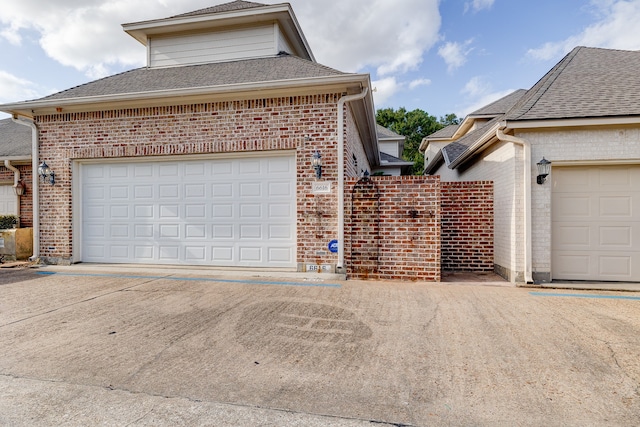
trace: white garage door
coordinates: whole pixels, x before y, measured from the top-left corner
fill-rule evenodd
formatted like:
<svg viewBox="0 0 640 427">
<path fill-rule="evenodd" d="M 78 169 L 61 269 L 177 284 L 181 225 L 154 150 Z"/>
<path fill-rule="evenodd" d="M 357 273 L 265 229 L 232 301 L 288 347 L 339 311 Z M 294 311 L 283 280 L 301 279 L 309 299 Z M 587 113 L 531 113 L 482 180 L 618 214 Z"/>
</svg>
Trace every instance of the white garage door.
<svg viewBox="0 0 640 427">
<path fill-rule="evenodd" d="M 0 185 L 0 215 L 15 215 L 17 211 L 16 208 L 16 196 L 12 185 Z"/>
<path fill-rule="evenodd" d="M 640 281 L 640 166 L 621 166 L 583 167 L 554 167 L 552 172 L 553 182 L 552 213 L 552 273 L 554 279 L 612 281 Z"/>
<path fill-rule="evenodd" d="M 213 266 L 269 267 L 294 267 L 296 240 L 296 172 L 294 155 L 276 157 L 193 160 L 183 161 L 125 162 L 98 164 L 84 164 L 80 166 L 82 201 L 82 239 L 81 259 L 86 262 L 206 265 Z"/>
</svg>

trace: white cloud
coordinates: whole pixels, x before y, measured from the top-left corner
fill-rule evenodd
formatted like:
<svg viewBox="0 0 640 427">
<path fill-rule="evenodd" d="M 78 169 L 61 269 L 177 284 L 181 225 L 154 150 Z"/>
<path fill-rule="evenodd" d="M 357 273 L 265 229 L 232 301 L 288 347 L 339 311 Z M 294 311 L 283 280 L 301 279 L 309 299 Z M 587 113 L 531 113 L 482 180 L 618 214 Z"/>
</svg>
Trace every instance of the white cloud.
<svg viewBox="0 0 640 427">
<path fill-rule="evenodd" d="M 30 81 L 18 77 L 4 71 L 0 70 L 0 103 L 15 101 L 17 99 L 33 99 L 40 96 L 41 92 L 36 84 Z"/>
<path fill-rule="evenodd" d="M 415 70 L 421 64 L 423 54 L 438 42 L 441 19 L 438 8 L 438 0 L 326 0 L 320 1 L 292 0 L 290 2 L 318 62 L 346 72 L 357 72 L 369 67 L 375 68 L 379 77 Z M 269 3 L 279 3 L 281 0 L 270 0 Z"/>
<path fill-rule="evenodd" d="M 427 86 L 431 84 L 431 80 L 429 79 L 417 79 L 415 80 L 414 80 L 409 83 L 409 89 L 413 90 L 414 89 L 420 86 Z"/>
<path fill-rule="evenodd" d="M 374 95 L 374 102 L 377 109 L 384 105 L 386 101 L 399 91 L 403 89 L 403 84 L 398 82 L 395 77 L 389 77 L 371 82 L 374 89 L 373 97 Z"/>
<path fill-rule="evenodd" d="M 547 60 L 556 59 L 560 56 L 567 53 L 577 46 L 583 46 L 630 50 L 640 50 L 640 32 L 634 30 L 640 20 L 640 0 L 598 0 L 591 2 L 600 18 L 596 23 L 587 27 L 580 33 L 561 41 L 547 43 L 537 48 L 528 51 L 528 56 L 540 60 Z"/>
<path fill-rule="evenodd" d="M 467 56 L 473 49 L 469 47 L 473 41 L 471 38 L 463 43 L 451 42 L 447 42 L 438 49 L 438 55 L 443 58 L 448 67 L 448 71 L 451 72 L 465 64 L 467 60 Z"/>
<path fill-rule="evenodd" d="M 473 1 L 465 3 L 465 10 L 464 8 L 465 14 L 468 10 L 473 9 L 475 13 L 476 12 L 477 12 L 484 9 L 490 9 L 493 5 L 495 0 L 473 0 Z"/>
<path fill-rule="evenodd" d="M 456 114 L 460 117 L 464 117 L 468 114 L 481 108 L 513 92 L 516 89 L 510 89 L 499 91 L 494 91 L 492 85 L 482 77 L 476 76 L 469 80 L 461 91 L 465 98 L 464 104 Z"/>
</svg>

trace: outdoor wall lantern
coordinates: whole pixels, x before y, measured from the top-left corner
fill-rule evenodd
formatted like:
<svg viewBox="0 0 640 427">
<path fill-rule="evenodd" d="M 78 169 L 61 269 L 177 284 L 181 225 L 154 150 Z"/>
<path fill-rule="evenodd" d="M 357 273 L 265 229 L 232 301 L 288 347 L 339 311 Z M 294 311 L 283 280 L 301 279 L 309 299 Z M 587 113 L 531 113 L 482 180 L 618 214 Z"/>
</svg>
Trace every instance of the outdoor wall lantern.
<svg viewBox="0 0 640 427">
<path fill-rule="evenodd" d="M 537 163 L 538 174 L 537 179 L 537 184 L 542 184 L 546 181 L 546 177 L 548 176 L 550 172 L 551 162 L 547 160 L 543 157 L 542 160 Z"/>
<path fill-rule="evenodd" d="M 321 179 L 322 175 L 322 163 L 321 159 L 322 157 L 319 152 L 319 151 L 316 150 L 314 154 L 313 153 L 312 162 L 313 168 L 315 169 L 316 177 L 317 179 Z"/>
<path fill-rule="evenodd" d="M 53 170 L 51 170 L 49 166 L 44 161 L 39 165 L 38 170 L 38 172 L 39 176 L 43 178 L 43 182 L 45 182 L 48 177 L 51 185 L 55 185 L 55 174 Z"/>
<path fill-rule="evenodd" d="M 15 195 L 20 196 L 24 195 L 25 191 L 25 187 L 23 182 L 20 180 L 13 187 Z"/>
</svg>

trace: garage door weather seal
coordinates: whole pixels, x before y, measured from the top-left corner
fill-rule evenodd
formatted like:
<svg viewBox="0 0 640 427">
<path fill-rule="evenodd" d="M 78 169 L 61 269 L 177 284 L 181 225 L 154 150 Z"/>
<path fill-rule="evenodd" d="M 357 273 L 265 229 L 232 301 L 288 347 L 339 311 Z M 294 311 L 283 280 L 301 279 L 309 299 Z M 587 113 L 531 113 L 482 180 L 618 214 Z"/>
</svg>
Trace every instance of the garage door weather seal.
<svg viewBox="0 0 640 427">
<path fill-rule="evenodd" d="M 45 275 L 72 276 L 81 277 L 105 277 L 114 278 L 137 279 L 149 279 L 181 281 L 191 281 L 246 284 L 251 285 L 270 285 L 289 286 L 312 287 L 318 287 L 341 288 L 340 284 L 309 282 L 267 281 L 232 279 L 192 277 L 162 276 L 143 276 L 131 275 L 109 274 L 69 273 L 64 273 L 48 271 L 40 271 L 36 274 Z"/>
</svg>

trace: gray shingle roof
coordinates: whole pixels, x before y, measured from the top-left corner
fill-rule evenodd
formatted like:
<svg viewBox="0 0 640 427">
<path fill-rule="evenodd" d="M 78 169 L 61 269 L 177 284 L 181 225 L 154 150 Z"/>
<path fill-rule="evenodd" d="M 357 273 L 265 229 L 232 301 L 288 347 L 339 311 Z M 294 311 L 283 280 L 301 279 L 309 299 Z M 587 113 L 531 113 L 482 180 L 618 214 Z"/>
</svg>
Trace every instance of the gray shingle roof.
<svg viewBox="0 0 640 427">
<path fill-rule="evenodd" d="M 301 58 L 285 54 L 275 57 L 187 66 L 160 68 L 142 68 L 136 69 L 85 84 L 40 99 L 48 100 L 71 99 L 85 97 L 148 92 L 176 89 L 187 89 L 214 86 L 262 82 L 341 75 L 346 74 L 336 70 Z"/>
<path fill-rule="evenodd" d="M 267 6 L 264 4 L 258 3 L 239 0 L 230 2 L 194 11 L 178 15 L 172 17 L 170 18 L 185 17 L 194 16 L 217 13 L 223 12 L 227 12 L 246 9 Z"/>
<path fill-rule="evenodd" d="M 458 129 L 459 129 L 460 125 L 449 125 L 427 136 L 427 139 L 434 139 L 445 138 L 445 139 L 453 137 L 453 136 Z"/>
<path fill-rule="evenodd" d="M 394 132 L 378 124 L 376 124 L 376 131 L 379 139 L 405 139 L 405 137 Z"/>
<path fill-rule="evenodd" d="M 454 162 L 459 157 L 470 149 L 473 144 L 492 127 L 501 120 L 504 116 L 498 116 L 493 119 L 457 140 L 447 145 L 442 149 L 448 164 Z"/>
<path fill-rule="evenodd" d="M 27 157 L 31 156 L 31 148 L 32 132 L 30 128 L 16 123 L 11 119 L 0 120 L 0 159 L 4 157 Z"/>
<path fill-rule="evenodd" d="M 518 102 L 527 91 L 526 89 L 519 89 L 469 114 L 469 116 L 493 116 L 505 114 L 507 112 Z"/>
<path fill-rule="evenodd" d="M 640 78 L 638 72 L 640 68 L 640 51 L 629 51 L 582 47 L 576 47 L 527 92 L 526 96 L 506 115 L 506 120 L 527 120 L 585 118 L 640 115 Z"/>
</svg>

